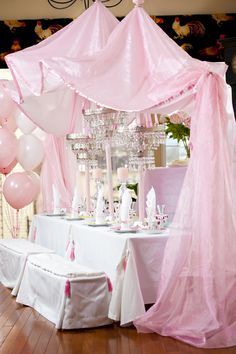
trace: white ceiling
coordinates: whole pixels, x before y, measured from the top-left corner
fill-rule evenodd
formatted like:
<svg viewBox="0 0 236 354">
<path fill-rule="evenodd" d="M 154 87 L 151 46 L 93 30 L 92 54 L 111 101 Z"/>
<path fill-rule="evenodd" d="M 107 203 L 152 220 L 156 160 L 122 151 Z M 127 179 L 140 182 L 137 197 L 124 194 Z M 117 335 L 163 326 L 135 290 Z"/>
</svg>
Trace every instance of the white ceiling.
<svg viewBox="0 0 236 354">
<path fill-rule="evenodd" d="M 74 5 L 66 10 L 55 10 L 48 4 L 48 0 L 0 0 L 0 19 L 17 19 L 40 18 L 77 17 L 84 9 L 82 0 L 77 0 Z M 151 14 L 160 15 L 191 14 L 223 13 L 228 12 L 236 13 L 236 0 L 160 0 L 145 0 L 144 8 Z M 116 16 L 125 16 L 133 7 L 132 0 L 123 0 L 123 2 L 112 10 Z"/>
</svg>

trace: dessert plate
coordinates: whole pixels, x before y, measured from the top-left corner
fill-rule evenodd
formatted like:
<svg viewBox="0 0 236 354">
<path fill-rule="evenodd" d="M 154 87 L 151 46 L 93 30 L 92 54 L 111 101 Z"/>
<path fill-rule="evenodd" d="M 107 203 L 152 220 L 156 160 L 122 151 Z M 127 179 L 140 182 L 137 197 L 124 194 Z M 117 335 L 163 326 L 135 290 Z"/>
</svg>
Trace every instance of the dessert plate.
<svg viewBox="0 0 236 354">
<path fill-rule="evenodd" d="M 62 217 L 66 215 L 63 213 L 59 213 L 55 214 L 51 213 L 53 214 L 47 213 L 49 214 L 45 214 L 45 216 L 56 217 Z"/>
<path fill-rule="evenodd" d="M 106 222 L 98 224 L 99 223 L 92 222 L 87 223 L 85 224 L 92 227 L 101 227 L 110 226 L 111 224 Z"/>
<path fill-rule="evenodd" d="M 120 234 L 129 233 L 137 233 L 138 230 L 134 229 L 124 229 L 126 230 L 116 229 L 114 230 L 113 228 L 112 231 L 113 231 Z"/>
</svg>

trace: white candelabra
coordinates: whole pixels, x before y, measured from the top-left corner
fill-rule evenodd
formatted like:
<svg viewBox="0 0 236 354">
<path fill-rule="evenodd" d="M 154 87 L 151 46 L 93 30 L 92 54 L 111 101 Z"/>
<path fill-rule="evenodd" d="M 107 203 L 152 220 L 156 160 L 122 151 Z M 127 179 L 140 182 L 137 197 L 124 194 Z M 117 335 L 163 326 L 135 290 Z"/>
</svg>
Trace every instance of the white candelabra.
<svg viewBox="0 0 236 354">
<path fill-rule="evenodd" d="M 96 148 L 105 150 L 107 173 L 108 190 L 109 212 L 111 217 L 114 218 L 113 192 L 112 171 L 111 148 L 114 143 L 116 146 L 122 144 L 121 134 L 120 136 L 119 128 L 125 126 L 126 122 L 126 112 L 120 112 L 116 111 L 106 108 L 102 107 L 100 108 L 85 110 L 83 112 L 85 120 L 88 122 L 92 136 L 96 142 Z"/>
<path fill-rule="evenodd" d="M 155 159 L 154 152 L 159 146 L 161 144 L 165 143 L 165 124 L 156 124 L 150 128 L 143 126 L 137 126 L 130 128 L 127 141 L 127 147 L 130 152 L 129 163 L 130 169 L 137 170 L 138 172 L 138 193 L 139 209 L 139 221 L 143 223 L 145 215 L 145 206 L 144 183 L 144 173 L 145 169 L 155 167 Z"/>
<path fill-rule="evenodd" d="M 90 181 L 90 169 L 93 169 L 97 167 L 97 163 L 96 156 L 99 152 L 96 148 L 94 139 L 88 136 L 72 133 L 67 135 L 67 140 L 71 145 L 72 150 L 76 156 L 77 162 L 79 165 L 83 165 L 85 169 L 85 190 L 86 208 L 86 212 L 89 214 L 91 211 L 91 204 Z"/>
</svg>

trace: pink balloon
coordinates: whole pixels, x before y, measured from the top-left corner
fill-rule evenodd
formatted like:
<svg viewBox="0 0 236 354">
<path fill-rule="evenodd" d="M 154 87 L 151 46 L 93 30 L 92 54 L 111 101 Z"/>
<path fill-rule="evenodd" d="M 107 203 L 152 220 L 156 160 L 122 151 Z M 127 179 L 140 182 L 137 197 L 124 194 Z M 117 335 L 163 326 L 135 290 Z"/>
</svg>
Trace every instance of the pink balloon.
<svg viewBox="0 0 236 354">
<path fill-rule="evenodd" d="M 38 166 L 42 161 L 44 156 L 44 150 L 42 142 L 39 139 L 32 135 L 22 135 L 19 139 L 17 155 L 17 160 L 26 171 L 32 170 Z"/>
<path fill-rule="evenodd" d="M 29 204 L 34 200 L 35 200 L 39 192 L 39 186 L 36 184 L 31 175 L 26 172 L 19 172 L 11 174 L 7 177 L 3 185 L 3 194 L 7 202 L 14 208 L 18 210 L 24 207 Z"/>
<path fill-rule="evenodd" d="M 27 175 L 31 178 L 35 188 L 38 193 L 40 189 L 40 178 L 38 174 L 32 171 L 28 171 L 30 172 L 27 172 Z"/>
<path fill-rule="evenodd" d="M 5 118 L 9 116 L 13 111 L 15 107 L 14 101 L 11 98 L 5 91 L 2 86 L 1 84 L 0 87 L 0 117 Z"/>
<path fill-rule="evenodd" d="M 14 132 L 16 131 L 17 127 L 15 119 L 13 115 L 8 116 L 10 117 L 4 118 L 0 117 L 0 122 L 3 128 L 7 128 L 9 131 Z"/>
<path fill-rule="evenodd" d="M 13 161 L 16 156 L 17 148 L 17 140 L 14 134 L 7 129 L 5 128 L 0 128 L 0 167 L 4 167 L 3 168 L 7 166 Z"/>
<path fill-rule="evenodd" d="M 9 174 L 13 169 L 16 165 L 17 164 L 17 160 L 15 158 L 9 165 L 5 167 L 1 167 L 0 169 L 0 173 L 4 174 L 5 175 Z"/>
</svg>

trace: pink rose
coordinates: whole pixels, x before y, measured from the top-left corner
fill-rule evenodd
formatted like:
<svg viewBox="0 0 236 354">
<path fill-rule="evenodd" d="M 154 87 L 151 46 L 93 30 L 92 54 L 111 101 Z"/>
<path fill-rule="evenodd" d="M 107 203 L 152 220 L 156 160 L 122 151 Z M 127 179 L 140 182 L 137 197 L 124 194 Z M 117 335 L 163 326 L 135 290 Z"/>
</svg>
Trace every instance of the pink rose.
<svg viewBox="0 0 236 354">
<path fill-rule="evenodd" d="M 181 124 L 182 122 L 181 118 L 180 118 L 179 114 L 175 113 L 173 114 L 169 117 L 171 123 L 176 124 Z"/>
</svg>

